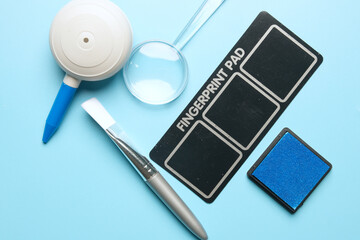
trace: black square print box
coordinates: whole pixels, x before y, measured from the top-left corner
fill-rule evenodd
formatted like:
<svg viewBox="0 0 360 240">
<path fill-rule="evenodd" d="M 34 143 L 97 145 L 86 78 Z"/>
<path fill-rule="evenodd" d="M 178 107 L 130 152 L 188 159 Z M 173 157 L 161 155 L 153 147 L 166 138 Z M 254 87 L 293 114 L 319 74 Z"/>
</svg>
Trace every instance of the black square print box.
<svg viewBox="0 0 360 240">
<path fill-rule="evenodd" d="M 242 72 L 248 77 L 270 93 L 275 99 L 281 102 L 285 102 L 292 94 L 307 75 L 314 67 L 318 61 L 318 57 L 298 41 L 287 33 L 277 25 L 272 25 L 248 55 L 242 63 L 240 67 Z M 282 80 L 286 78 L 286 82 Z"/>
<path fill-rule="evenodd" d="M 206 125 L 203 121 L 197 121 L 171 153 L 165 161 L 165 166 L 173 173 L 193 188 L 205 198 L 214 193 L 236 165 L 242 157 L 242 153 L 238 149 L 233 146 L 224 138 L 211 128 Z M 222 158 L 222 162 L 218 160 Z M 187 166 L 194 166 L 190 168 Z"/>
<path fill-rule="evenodd" d="M 266 12 L 261 12 L 217 68 L 150 153 L 150 158 L 174 176 L 205 201 L 209 203 L 213 202 L 228 182 L 247 158 L 318 67 L 322 61 L 322 56 L 313 49 L 278 21 Z"/>
</svg>

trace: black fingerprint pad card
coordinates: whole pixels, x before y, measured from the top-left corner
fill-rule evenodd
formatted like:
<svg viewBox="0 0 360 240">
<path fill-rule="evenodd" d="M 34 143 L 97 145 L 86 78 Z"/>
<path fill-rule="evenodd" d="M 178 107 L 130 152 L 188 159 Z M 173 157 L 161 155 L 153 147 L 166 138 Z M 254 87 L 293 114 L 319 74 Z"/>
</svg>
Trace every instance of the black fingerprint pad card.
<svg viewBox="0 0 360 240">
<path fill-rule="evenodd" d="M 184 184 L 207 203 L 212 203 L 286 108 L 322 62 L 322 56 L 270 15 L 266 12 L 261 12 L 217 68 L 150 153 L 150 158 L 157 163 Z"/>
</svg>

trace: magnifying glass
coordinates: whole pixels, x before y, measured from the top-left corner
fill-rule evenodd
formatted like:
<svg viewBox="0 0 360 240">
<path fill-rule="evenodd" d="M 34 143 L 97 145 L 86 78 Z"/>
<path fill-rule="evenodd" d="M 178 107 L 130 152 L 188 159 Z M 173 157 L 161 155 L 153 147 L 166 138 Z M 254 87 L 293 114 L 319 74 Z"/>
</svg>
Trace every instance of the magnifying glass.
<svg viewBox="0 0 360 240">
<path fill-rule="evenodd" d="M 202 26 L 222 4 L 226 0 L 205 0 L 197 11 L 176 39 L 173 44 L 162 41 L 148 41 L 140 44 L 134 48 L 127 63 L 124 65 L 123 74 L 126 85 L 130 92 L 138 99 L 146 103 L 158 105 L 170 102 L 178 97 L 182 93 L 186 86 L 188 81 L 188 68 L 186 60 L 181 51 L 181 50 Z"/>
<path fill-rule="evenodd" d="M 131 52 L 132 42 L 132 32 L 131 27 L 127 18 L 120 8 L 109 0 L 73 0 L 63 7 L 56 16 L 53 21 L 50 31 L 50 45 L 52 53 L 60 67 L 66 72 L 64 79 L 50 112 L 47 118 L 42 141 L 46 144 L 59 126 L 68 107 L 78 87 L 82 80 L 91 81 L 97 81 L 106 79 L 117 73 L 123 66 L 127 60 Z"/>
</svg>

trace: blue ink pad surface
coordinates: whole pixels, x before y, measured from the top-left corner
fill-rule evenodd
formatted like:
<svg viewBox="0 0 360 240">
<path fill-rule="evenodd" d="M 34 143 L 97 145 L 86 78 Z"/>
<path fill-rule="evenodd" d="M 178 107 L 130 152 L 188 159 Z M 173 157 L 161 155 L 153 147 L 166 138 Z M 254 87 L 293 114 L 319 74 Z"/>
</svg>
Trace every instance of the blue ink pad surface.
<svg viewBox="0 0 360 240">
<path fill-rule="evenodd" d="M 255 164 L 251 168 L 248 172 L 248 177 L 274 198 L 291 212 L 295 213 L 311 193 L 327 174 L 333 166 L 289 129 L 285 128 L 281 132 L 266 150 Z"/>
</svg>

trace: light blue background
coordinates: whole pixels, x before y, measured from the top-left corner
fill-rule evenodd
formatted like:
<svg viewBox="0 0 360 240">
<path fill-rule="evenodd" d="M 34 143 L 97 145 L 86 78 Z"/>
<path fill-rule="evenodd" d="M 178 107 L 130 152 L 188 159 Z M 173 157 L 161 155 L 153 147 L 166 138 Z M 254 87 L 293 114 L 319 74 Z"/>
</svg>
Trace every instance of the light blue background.
<svg viewBox="0 0 360 240">
<path fill-rule="evenodd" d="M 60 128 L 47 145 L 41 143 L 44 123 L 64 75 L 53 59 L 48 44 L 48 33 L 51 22 L 58 11 L 68 1 L 31 0 L 19 1 L 2 1 L 0 9 L 0 62 L 1 66 L 0 105 L 0 239 L 195 239 L 152 193 L 104 133 L 80 107 L 81 102 L 96 96 L 126 131 L 141 152 L 147 155 L 164 133 L 251 23 L 260 11 L 266 10 L 324 56 L 324 62 L 261 142 L 213 204 L 207 204 L 165 171 L 158 167 L 163 175 L 194 212 L 203 224 L 211 239 L 355 239 L 360 236 L 359 220 L 360 210 L 359 137 L 360 133 L 359 28 L 359 1 L 332 1 L 325 0 L 311 1 L 260 0 L 250 1 L 228 0 L 183 50 L 189 64 L 190 77 L 189 85 L 179 99 L 168 105 L 156 107 L 144 104 L 135 99 L 126 89 L 121 74 L 103 82 L 82 84 Z M 246 177 L 246 172 L 285 125 L 291 129 L 333 164 L 333 169 L 296 214 L 292 215 L 260 189 Z M 173 41 L 200 4 L 202 0 L 127 0 L 114 0 L 126 13 L 132 24 L 135 44 L 151 38 Z"/>
</svg>

